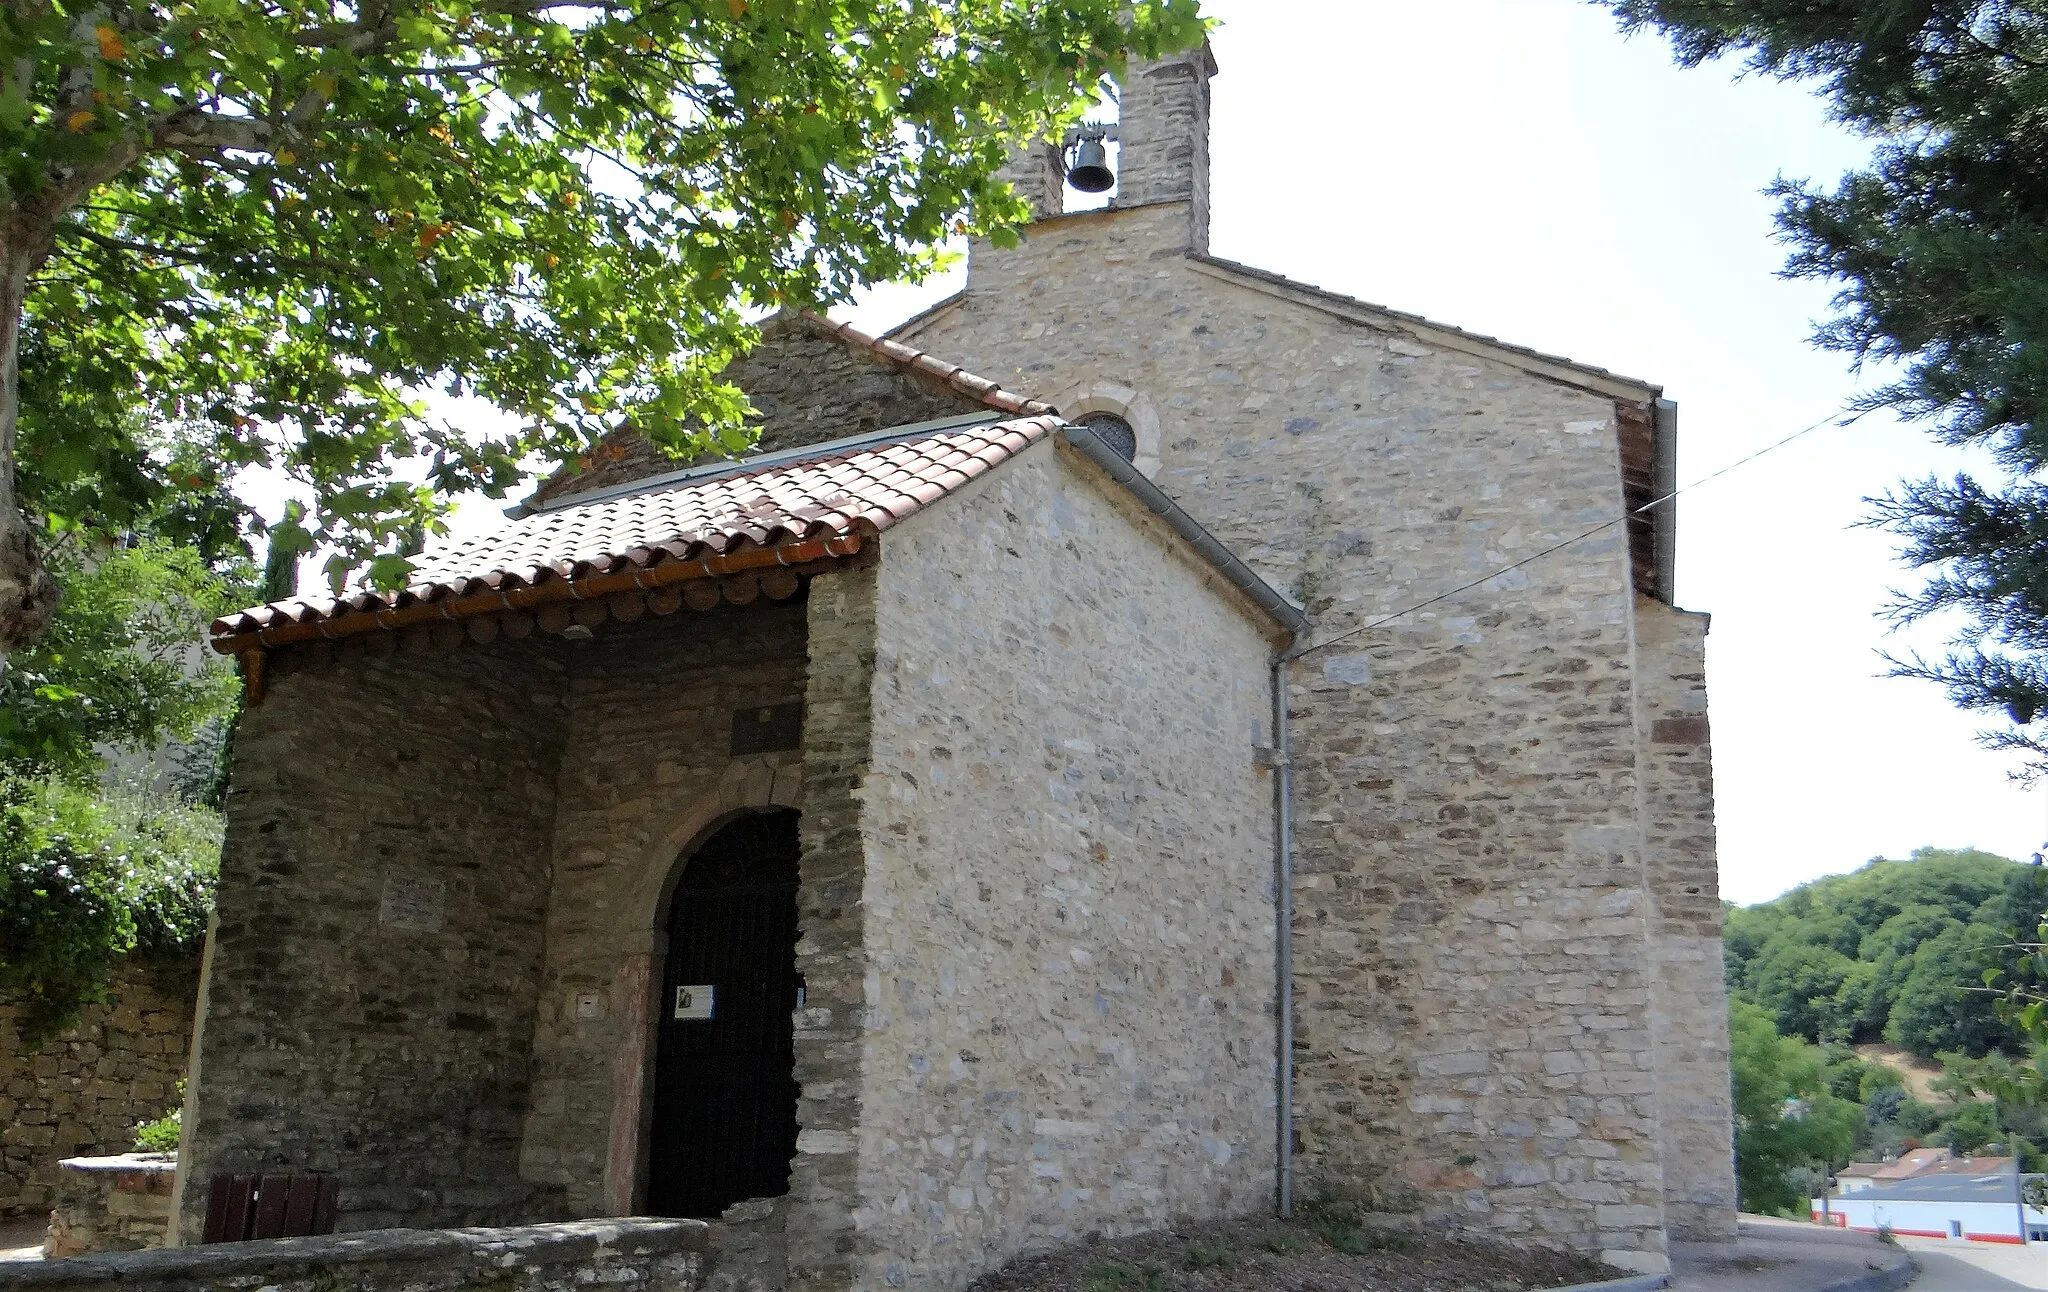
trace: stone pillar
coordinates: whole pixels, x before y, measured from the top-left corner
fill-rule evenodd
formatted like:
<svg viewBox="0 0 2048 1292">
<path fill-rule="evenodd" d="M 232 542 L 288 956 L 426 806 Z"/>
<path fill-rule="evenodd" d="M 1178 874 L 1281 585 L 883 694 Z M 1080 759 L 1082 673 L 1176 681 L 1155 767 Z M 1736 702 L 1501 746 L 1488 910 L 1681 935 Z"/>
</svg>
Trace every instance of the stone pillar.
<svg viewBox="0 0 2048 1292">
<path fill-rule="evenodd" d="M 1064 169 L 1059 147 L 1051 141 L 1039 140 L 1016 150 L 999 173 L 1030 206 L 1032 223 L 1056 217 L 1064 213 Z"/>
<path fill-rule="evenodd" d="M 1724 971 L 1704 653 L 1707 618 L 1640 596 L 1636 603 L 1638 743 L 1644 801 L 1645 871 L 1651 902 L 1651 1021 L 1657 1079 L 1657 1107 L 1668 1235 L 1675 1241 L 1732 1241 L 1737 1237 L 1727 999 Z"/>
<path fill-rule="evenodd" d="M 43 1249 L 44 1260 L 55 1260 L 92 1253 L 164 1247 L 173 1207 L 174 1155 L 155 1153 L 132 1153 L 113 1156 L 73 1158 L 62 1160 L 58 1189 Z"/>
<path fill-rule="evenodd" d="M 609 1216 L 628 1216 L 636 1214 L 644 1198 L 638 1171 L 648 1112 L 647 1077 L 653 1066 L 655 1043 L 651 1014 L 655 987 L 653 980 L 653 954 L 642 951 L 627 955 L 614 977 L 611 996 L 621 1020 L 613 1076 L 613 1099 L 603 1189 Z"/>
<path fill-rule="evenodd" d="M 773 1228 L 786 1225 L 787 1287 L 825 1292 L 856 1286 L 860 1254 L 855 1215 L 859 1200 L 860 1065 L 867 994 L 862 920 L 867 858 L 862 797 L 871 755 L 878 582 L 874 566 L 815 577 L 807 603 L 809 664 L 804 713 L 798 967 L 805 981 L 806 1005 L 798 1018 L 794 1040 L 799 1132 L 787 1199 L 770 1210 L 751 1210 L 741 1217 L 771 1249 Z M 755 1250 L 747 1261 L 757 1267 L 763 1254 Z"/>
<path fill-rule="evenodd" d="M 1202 46 L 1150 63 L 1132 63 L 1120 89 L 1118 188 L 1111 205 L 1123 207 L 1182 201 L 1190 203 L 1190 249 L 1206 253 L 1209 221 L 1209 159 L 1210 79 L 1218 69 L 1206 41 Z"/>
</svg>

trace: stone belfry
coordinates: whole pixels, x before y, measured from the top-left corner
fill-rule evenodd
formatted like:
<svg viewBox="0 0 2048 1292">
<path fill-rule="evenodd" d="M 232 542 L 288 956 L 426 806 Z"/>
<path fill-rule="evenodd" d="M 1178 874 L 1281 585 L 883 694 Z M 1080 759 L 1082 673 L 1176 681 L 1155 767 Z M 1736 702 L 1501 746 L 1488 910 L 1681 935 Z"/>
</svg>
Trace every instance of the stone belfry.
<svg viewBox="0 0 2048 1292">
<path fill-rule="evenodd" d="M 1197 254 L 1208 251 L 1210 80 L 1218 71 L 1208 43 L 1155 62 L 1132 63 L 1119 90 L 1119 180 L 1108 207 L 1118 209 L 1174 202 L 1188 203 L 1188 248 Z M 1064 215 L 1064 166 L 1060 148 L 1052 142 L 1038 142 L 1016 154 L 1002 173 L 1029 204 L 1036 222 Z"/>
<path fill-rule="evenodd" d="M 1189 204 L 1189 250 L 1198 254 L 1208 251 L 1210 80 L 1218 69 L 1206 42 L 1198 48 L 1167 59 L 1132 67 L 1121 90 L 1119 183 L 1112 205 L 1133 207 L 1174 201 Z"/>
<path fill-rule="evenodd" d="M 1133 464 L 1311 616 L 1312 644 L 1288 668 L 1293 754 L 1293 1180 L 1300 1196 L 1323 1189 L 1439 1223 L 1593 1252 L 1630 1269 L 1664 1269 L 1668 1240 L 1733 1238 L 1735 1191 L 1704 646 L 1707 618 L 1673 605 L 1673 525 L 1616 523 L 1526 565 L 1522 559 L 1648 503 L 1675 462 L 1676 409 L 1659 386 L 1333 293 L 1209 254 L 1211 55 L 1206 47 L 1129 68 L 1120 94 L 1118 183 L 1106 208 L 1064 211 L 1060 150 L 1049 142 L 1020 152 L 1006 172 L 1037 215 L 1017 249 L 973 245 L 966 290 L 891 335 L 1052 403 L 1071 419 L 1109 413 L 1129 423 Z"/>
</svg>

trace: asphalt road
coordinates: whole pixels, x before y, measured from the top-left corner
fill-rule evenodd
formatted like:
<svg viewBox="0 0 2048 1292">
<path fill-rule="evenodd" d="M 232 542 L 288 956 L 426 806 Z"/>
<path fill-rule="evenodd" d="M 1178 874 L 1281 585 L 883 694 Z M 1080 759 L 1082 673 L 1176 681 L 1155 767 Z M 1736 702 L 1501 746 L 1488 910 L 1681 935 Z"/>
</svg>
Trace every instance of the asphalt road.
<svg viewBox="0 0 2048 1292">
<path fill-rule="evenodd" d="M 1912 1292 L 2005 1292 L 2010 1289 L 2048 1290 L 2048 1244 L 2036 1244 L 2025 1247 L 1933 1239 L 1901 1238 L 1898 1243 L 1912 1254 L 1921 1267 L 1921 1274 L 1910 1286 Z"/>
</svg>

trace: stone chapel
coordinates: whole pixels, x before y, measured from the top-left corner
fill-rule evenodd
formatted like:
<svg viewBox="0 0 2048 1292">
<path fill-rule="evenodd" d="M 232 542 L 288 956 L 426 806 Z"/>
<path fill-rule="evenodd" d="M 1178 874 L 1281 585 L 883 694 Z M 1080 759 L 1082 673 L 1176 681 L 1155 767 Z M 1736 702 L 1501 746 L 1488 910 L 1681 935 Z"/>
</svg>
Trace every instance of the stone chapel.
<svg viewBox="0 0 2048 1292">
<path fill-rule="evenodd" d="M 1316 1196 L 1661 1271 L 1672 1239 L 1733 1239 L 1735 1187 L 1704 650 L 1706 617 L 1675 606 L 1672 489 L 1677 411 L 1658 386 L 1324 291 L 1208 254 L 1208 49 L 1132 68 L 1121 93 L 1117 189 L 1107 208 L 1063 213 L 1060 150 L 1024 152 L 1009 172 L 1036 214 L 1016 249 L 972 246 L 965 289 L 878 340 L 810 316 L 782 316 L 730 374 L 761 413 L 761 442 L 742 462 L 678 465 L 623 431 L 480 538 L 427 552 L 408 590 L 259 606 L 213 625 L 215 648 L 241 657 L 252 700 L 237 738 L 217 918 L 205 960 L 179 1167 L 179 1236 L 198 1240 L 214 1180 L 291 1169 L 336 1179 L 342 1229 L 484 1225 L 641 1214 L 722 1218 L 721 1276 L 762 1287 L 952 1289 L 1030 1249 Z"/>
<path fill-rule="evenodd" d="M 1122 88 L 1118 187 L 1107 209 L 1062 215 L 1060 153 L 1048 145 L 1014 162 L 1011 175 L 1038 217 L 1017 251 L 974 245 L 966 289 L 889 335 L 988 377 L 1038 393 L 1073 420 L 1110 412 L 1133 430 L 1135 465 L 1308 612 L 1313 630 L 1287 672 L 1293 753 L 1295 1128 L 1300 1179 L 1365 1190 L 1387 1210 L 1420 1209 L 1507 1234 L 1656 1253 L 1665 1239 L 1732 1240 L 1735 1222 L 1732 1119 L 1704 651 L 1707 617 L 1674 604 L 1675 505 L 1645 506 L 1675 490 L 1677 407 L 1658 386 L 1317 289 L 1208 254 L 1210 79 L 1218 70 L 1207 49 L 1135 70 Z M 1605 523 L 1597 534 L 1523 566 L 1522 559 Z"/>
</svg>

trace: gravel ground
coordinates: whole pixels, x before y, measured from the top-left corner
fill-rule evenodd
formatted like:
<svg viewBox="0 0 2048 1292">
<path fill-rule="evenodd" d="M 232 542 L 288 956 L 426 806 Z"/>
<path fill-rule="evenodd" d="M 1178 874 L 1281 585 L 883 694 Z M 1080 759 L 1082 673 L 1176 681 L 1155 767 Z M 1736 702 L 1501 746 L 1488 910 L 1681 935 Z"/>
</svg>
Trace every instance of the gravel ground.
<svg viewBox="0 0 2048 1292">
<path fill-rule="evenodd" d="M 972 1285 L 975 1292 L 1521 1292 L 1621 1277 L 1625 1274 L 1588 1258 L 1556 1252 L 1359 1226 L 1323 1216 L 1283 1223 L 1272 1219 L 1176 1226 L 1174 1230 L 1115 1240 L 1099 1240 L 1016 1262 Z"/>
</svg>

